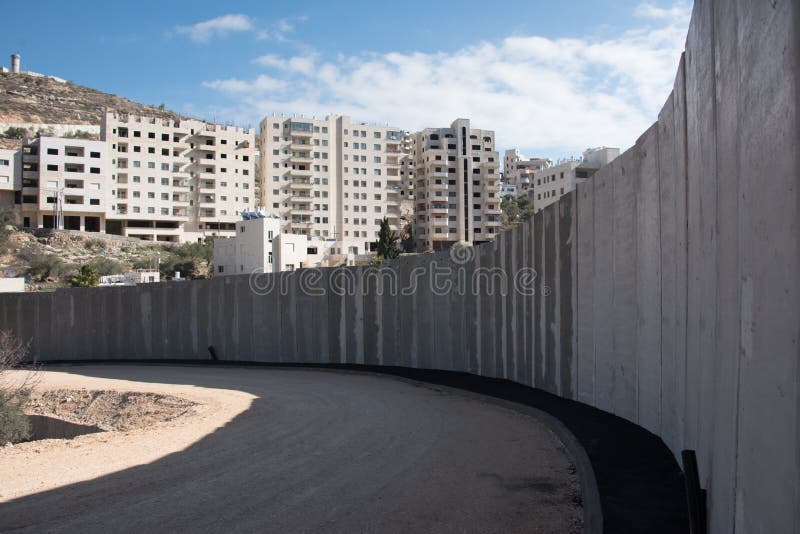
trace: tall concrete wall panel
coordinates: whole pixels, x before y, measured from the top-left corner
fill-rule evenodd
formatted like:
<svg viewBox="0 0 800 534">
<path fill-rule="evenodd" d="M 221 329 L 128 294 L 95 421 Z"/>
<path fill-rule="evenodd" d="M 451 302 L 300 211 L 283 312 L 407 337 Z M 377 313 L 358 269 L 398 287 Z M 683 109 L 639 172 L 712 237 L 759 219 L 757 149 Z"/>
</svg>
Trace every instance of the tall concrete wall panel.
<svg viewBox="0 0 800 534">
<path fill-rule="evenodd" d="M 658 239 L 661 282 L 660 287 L 660 332 L 661 372 L 660 423 L 658 432 L 675 454 L 679 452 L 679 439 L 681 423 L 681 404 L 677 401 L 682 397 L 678 389 L 678 382 L 684 378 L 679 373 L 678 361 L 682 352 L 678 350 L 679 336 L 677 329 L 679 319 L 678 272 L 681 268 L 678 264 L 678 242 L 679 222 L 677 218 L 678 176 L 677 166 L 675 162 L 675 121 L 674 112 L 675 98 L 672 94 L 659 114 L 658 127 L 658 161 L 659 187 L 658 191 L 659 233 Z"/>
<path fill-rule="evenodd" d="M 611 315 L 612 347 L 611 351 L 613 366 L 611 385 L 611 395 L 614 413 L 626 419 L 638 422 L 636 332 L 637 275 L 636 268 L 637 233 L 636 224 L 636 194 L 635 190 L 640 166 L 640 148 L 636 146 L 612 163 L 617 171 L 614 177 L 612 222 L 614 234 L 612 273 L 612 311 Z"/>
<path fill-rule="evenodd" d="M 0 327 L 30 342 L 31 356 L 41 360 L 100 359 L 205 359 L 212 344 L 220 360 L 298 363 L 350 363 L 454 370 L 526 384 L 618 414 L 661 436 L 676 456 L 685 448 L 697 450 L 702 485 L 708 489 L 710 532 L 800 532 L 800 221 L 798 88 L 800 7 L 792 1 L 698 0 L 672 92 L 654 124 L 633 147 L 578 188 L 519 227 L 473 249 L 403 257 L 376 267 L 336 268 L 119 288 L 75 289 L 36 294 L 0 294 Z"/>
<path fill-rule="evenodd" d="M 637 394 L 638 424 L 657 434 L 661 429 L 662 361 L 661 346 L 662 286 L 660 258 L 661 253 L 660 234 L 660 206 L 659 145 L 658 124 L 654 124 L 637 142 L 640 168 L 634 190 L 636 197 L 636 277 L 636 337 L 635 354 L 637 362 L 637 391 L 648 394 Z"/>
<path fill-rule="evenodd" d="M 614 303 L 613 298 L 614 236 L 613 214 L 614 172 L 620 168 L 612 164 L 598 171 L 591 182 L 580 185 L 577 189 L 579 196 L 583 188 L 594 188 L 594 217 L 593 224 L 594 246 L 594 268 L 592 309 L 594 340 L 594 384 L 595 406 L 611 413 L 616 413 L 614 399 L 616 384 L 617 363 L 614 351 L 613 318 Z"/>
<path fill-rule="evenodd" d="M 577 400 L 590 405 L 595 405 L 595 379 L 596 369 L 594 327 L 594 279 L 596 270 L 595 261 L 594 206 L 594 181 L 580 187 L 576 193 L 576 205 L 577 217 L 576 228 L 577 254 L 575 263 L 576 269 L 576 284 L 577 302 L 576 306 L 577 354 L 576 366 L 577 370 Z"/>
<path fill-rule="evenodd" d="M 788 510 L 799 511 L 798 502 L 798 442 L 798 401 L 800 317 L 800 248 L 798 143 L 800 135 L 797 112 L 798 98 L 799 47 L 798 23 L 800 6 L 795 2 L 740 2 L 736 3 L 737 20 L 740 175 L 741 223 L 741 352 L 738 394 L 738 469 L 736 483 L 736 531 L 799 531 L 798 516 L 791 522 Z"/>
</svg>

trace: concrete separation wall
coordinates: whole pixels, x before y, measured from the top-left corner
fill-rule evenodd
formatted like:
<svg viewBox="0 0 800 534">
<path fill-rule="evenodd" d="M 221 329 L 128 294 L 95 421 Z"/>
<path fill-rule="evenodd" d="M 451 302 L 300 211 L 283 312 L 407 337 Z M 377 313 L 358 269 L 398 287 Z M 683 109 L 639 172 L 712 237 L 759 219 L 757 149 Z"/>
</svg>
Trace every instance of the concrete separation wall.
<svg viewBox="0 0 800 534">
<path fill-rule="evenodd" d="M 798 87 L 800 6 L 790 0 L 746 1 L 698 0 L 673 90 L 653 126 L 644 133 L 635 146 L 559 202 L 535 215 L 532 221 L 484 246 L 441 254 L 404 257 L 378 268 L 309 269 L 290 273 L 114 288 L 61 290 L 54 293 L 0 295 L 0 325 L 31 341 L 33 355 L 45 360 L 150 358 L 205 359 L 210 344 L 224 360 L 385 365 L 458 371 L 511 380 L 591 405 L 636 423 L 660 436 L 676 455 L 683 447 L 697 450 L 702 486 L 708 489 L 711 532 L 800 532 L 800 228 Z"/>
</svg>

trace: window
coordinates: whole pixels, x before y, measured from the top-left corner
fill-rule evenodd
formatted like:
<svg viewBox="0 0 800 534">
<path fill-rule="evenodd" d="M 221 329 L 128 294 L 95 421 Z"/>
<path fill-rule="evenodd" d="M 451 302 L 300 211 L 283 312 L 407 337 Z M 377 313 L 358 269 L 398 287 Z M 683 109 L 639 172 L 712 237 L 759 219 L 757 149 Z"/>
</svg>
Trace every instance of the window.
<svg viewBox="0 0 800 534">
<path fill-rule="evenodd" d="M 47 150 L 47 154 L 50 155 L 58 155 L 58 149 L 54 148 L 48 148 Z"/>
<path fill-rule="evenodd" d="M 48 164 L 47 167 L 47 171 L 58 171 L 58 166 L 54 164 Z"/>
<path fill-rule="evenodd" d="M 100 152 L 90 152 L 90 157 L 93 158 L 100 158 Z"/>
</svg>

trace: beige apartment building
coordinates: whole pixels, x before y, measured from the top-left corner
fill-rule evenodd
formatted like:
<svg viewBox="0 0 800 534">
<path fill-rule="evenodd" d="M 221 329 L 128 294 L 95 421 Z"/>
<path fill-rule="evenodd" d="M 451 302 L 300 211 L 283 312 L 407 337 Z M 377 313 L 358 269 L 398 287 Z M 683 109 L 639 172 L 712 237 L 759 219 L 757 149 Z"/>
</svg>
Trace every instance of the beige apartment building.
<svg viewBox="0 0 800 534">
<path fill-rule="evenodd" d="M 207 236 L 231 236 L 235 234 L 235 223 L 240 220 L 242 210 L 255 205 L 255 135 L 253 130 L 192 120 L 173 120 L 108 113 L 101 126 L 101 137 L 107 146 L 112 167 L 107 232 L 156 241 L 200 241 Z"/>
<path fill-rule="evenodd" d="M 504 183 L 514 188 L 517 196 L 525 194 L 528 190 L 532 189 L 533 180 L 533 176 L 535 172 L 552 165 L 552 162 L 546 158 L 526 158 L 517 148 L 505 150 L 504 158 L 503 175 Z"/>
<path fill-rule="evenodd" d="M 0 146 L 0 209 L 5 208 L 13 208 L 15 200 L 15 193 L 21 189 L 21 153 L 18 147 L 12 148 L 4 146 Z"/>
<path fill-rule="evenodd" d="M 105 229 L 111 182 L 111 167 L 105 144 L 101 141 L 48 137 L 23 140 L 21 152 L 21 190 L 18 197 L 19 213 L 23 226 L 41 228 L 59 228 L 95 232 L 101 232 Z"/>
<path fill-rule="evenodd" d="M 577 184 L 587 180 L 600 168 L 619 156 L 620 150 L 616 148 L 601 147 L 585 150 L 582 158 L 564 159 L 551 166 L 543 168 L 534 172 L 531 184 L 533 188 L 528 190 L 527 195 L 534 201 L 534 210 L 538 211 L 555 202 L 563 195 L 573 190 Z"/>
<path fill-rule="evenodd" d="M 25 227 L 42 228 L 58 228 L 114 234 L 154 241 L 177 242 L 201 241 L 207 236 L 232 236 L 244 210 L 255 205 L 254 132 L 250 130 L 192 120 L 172 120 L 107 113 L 100 127 L 101 141 L 43 136 L 22 141 L 21 148 L 0 150 L 0 205 L 12 197 L 20 220 Z"/>
<path fill-rule="evenodd" d="M 445 248 L 459 242 L 474 244 L 492 240 L 501 229 L 501 178 L 499 157 L 494 145 L 494 132 L 490 130 L 472 129 L 468 119 L 456 119 L 449 128 L 428 128 L 411 135 L 409 171 L 414 194 L 414 237 L 417 251 Z"/>
<path fill-rule="evenodd" d="M 380 222 L 385 216 L 394 230 L 399 232 L 403 224 L 401 206 L 407 195 L 401 172 L 403 161 L 407 156 L 406 135 L 400 128 L 353 122 L 349 116 L 330 115 L 324 119 L 276 116 L 263 118 L 260 129 L 260 161 L 261 207 L 280 217 L 282 233 L 303 235 L 310 239 L 334 240 L 334 254 L 366 254 L 374 248 Z"/>
</svg>

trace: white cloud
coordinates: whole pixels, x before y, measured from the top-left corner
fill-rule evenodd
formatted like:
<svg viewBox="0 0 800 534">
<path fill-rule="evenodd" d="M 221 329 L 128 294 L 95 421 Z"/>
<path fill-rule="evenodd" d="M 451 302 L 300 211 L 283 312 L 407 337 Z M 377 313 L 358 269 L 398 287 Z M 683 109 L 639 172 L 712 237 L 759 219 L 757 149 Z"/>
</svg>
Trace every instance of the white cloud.
<svg viewBox="0 0 800 534">
<path fill-rule="evenodd" d="M 248 16 L 240 14 L 228 14 L 188 26 L 179 26 L 175 29 L 177 33 L 187 35 L 194 41 L 203 43 L 208 42 L 213 36 L 223 36 L 229 33 L 236 32 L 251 32 L 254 28 L 253 23 Z"/>
<path fill-rule="evenodd" d="M 456 51 L 432 53 L 369 52 L 323 60 L 314 52 L 287 57 L 272 54 L 259 57 L 253 62 L 269 70 L 271 77 L 263 74 L 250 81 L 233 79 L 203 83 L 230 96 L 237 120 L 254 123 L 267 114 L 277 112 L 323 116 L 331 112 L 352 115 L 354 119 L 388 123 L 409 130 L 450 124 L 456 117 L 469 117 L 476 127 L 496 130 L 498 147 L 519 147 L 528 154 L 555 157 L 578 153 L 586 147 L 601 145 L 627 147 L 654 121 L 671 88 L 685 37 L 689 13 L 681 4 L 666 10 L 643 3 L 635 12 L 648 20 L 642 26 L 610 39 L 550 39 L 539 36 L 514 36 L 495 42 L 479 42 Z"/>
<path fill-rule="evenodd" d="M 247 94 L 248 96 L 261 95 L 267 93 L 278 91 L 285 91 L 287 84 L 285 81 L 270 77 L 262 74 L 252 81 L 246 81 L 234 79 L 222 80 L 217 80 L 202 82 L 202 86 L 229 93 L 234 93 Z"/>
<path fill-rule="evenodd" d="M 636 7 L 634 14 L 639 17 L 649 19 L 674 20 L 678 18 L 686 16 L 686 14 L 691 12 L 691 5 L 686 2 L 680 2 L 668 8 L 662 8 L 654 5 L 649 2 L 643 2 Z"/>
<path fill-rule="evenodd" d="M 300 73 L 311 76 L 316 66 L 317 55 L 313 53 L 305 55 L 291 57 L 287 59 L 273 54 L 261 56 L 253 60 L 253 62 L 266 67 L 293 72 Z"/>
<path fill-rule="evenodd" d="M 278 41 L 287 41 L 287 35 L 294 31 L 295 21 L 300 22 L 307 20 L 306 16 L 280 19 L 273 23 L 267 28 L 260 27 L 255 19 L 243 14 L 229 14 L 186 26 L 176 26 L 175 33 L 187 35 L 194 41 L 200 43 L 206 43 L 213 37 L 226 35 L 230 33 L 239 32 L 254 33 L 256 40 L 265 40 L 272 39 Z"/>
</svg>

